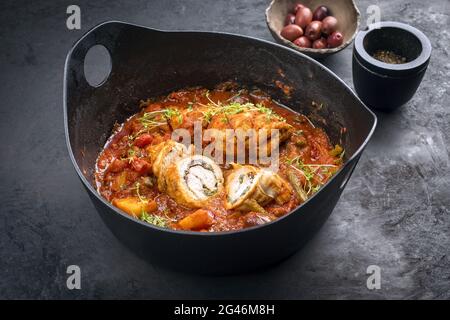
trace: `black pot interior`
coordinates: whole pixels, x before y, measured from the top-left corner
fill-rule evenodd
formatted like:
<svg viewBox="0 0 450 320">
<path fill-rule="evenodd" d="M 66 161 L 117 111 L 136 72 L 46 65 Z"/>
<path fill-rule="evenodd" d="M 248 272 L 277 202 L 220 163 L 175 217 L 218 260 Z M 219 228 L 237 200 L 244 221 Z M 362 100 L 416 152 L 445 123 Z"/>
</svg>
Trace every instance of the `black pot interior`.
<svg viewBox="0 0 450 320">
<path fill-rule="evenodd" d="M 347 158 L 351 158 L 366 141 L 375 124 L 375 117 L 356 97 L 346 85 L 315 61 L 286 48 L 255 39 L 234 35 L 199 32 L 163 32 L 117 22 L 99 25 L 77 43 L 67 59 L 65 84 L 68 139 L 76 162 L 85 178 L 94 186 L 94 169 L 96 158 L 108 138 L 115 123 L 120 123 L 137 111 L 140 100 L 166 94 L 174 90 L 195 86 L 212 87 L 224 81 L 233 80 L 245 87 L 256 87 L 267 92 L 275 99 L 289 107 L 308 116 L 316 125 L 325 128 L 333 143 L 344 145 Z M 105 46 L 111 55 L 112 72 L 100 87 L 91 87 L 84 78 L 84 58 L 88 48 L 98 44 Z"/>
<path fill-rule="evenodd" d="M 366 34 L 363 41 L 363 46 L 367 53 L 371 56 L 378 50 L 388 50 L 393 52 L 396 54 L 406 58 L 406 63 L 414 60 L 419 56 L 422 51 L 422 45 L 419 39 L 412 33 L 406 30 L 394 27 L 384 27 L 382 28 L 373 30 Z"/>
</svg>

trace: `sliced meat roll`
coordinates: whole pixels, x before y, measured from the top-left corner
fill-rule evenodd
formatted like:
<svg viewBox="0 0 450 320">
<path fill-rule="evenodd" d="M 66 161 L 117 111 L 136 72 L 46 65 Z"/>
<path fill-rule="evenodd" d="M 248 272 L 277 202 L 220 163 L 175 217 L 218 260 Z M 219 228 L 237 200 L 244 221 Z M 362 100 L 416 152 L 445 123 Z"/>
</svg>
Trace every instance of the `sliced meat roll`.
<svg viewBox="0 0 450 320">
<path fill-rule="evenodd" d="M 190 151 L 186 146 L 180 143 L 176 142 L 172 140 L 169 140 L 153 146 L 150 146 L 147 150 L 150 156 L 152 163 L 152 170 L 157 179 L 158 183 L 158 189 L 163 193 L 166 189 L 165 181 L 164 177 L 169 166 L 178 160 L 189 155 Z"/>
<path fill-rule="evenodd" d="M 201 208 L 208 204 L 211 198 L 220 193 L 223 188 L 223 178 L 222 171 L 214 161 L 207 157 L 199 155 L 188 156 L 177 161 L 168 167 L 165 177 L 166 193 L 178 203 L 187 207 L 194 208 Z"/>
<path fill-rule="evenodd" d="M 292 186 L 280 176 L 272 171 L 266 169 L 262 169 L 248 165 L 242 166 L 234 164 L 234 168 L 227 178 L 226 185 L 226 189 L 227 197 L 225 205 L 227 209 L 234 209 L 242 211 L 248 211 L 265 212 L 263 206 L 274 200 L 279 204 L 283 204 L 290 199 L 292 192 Z"/>
</svg>

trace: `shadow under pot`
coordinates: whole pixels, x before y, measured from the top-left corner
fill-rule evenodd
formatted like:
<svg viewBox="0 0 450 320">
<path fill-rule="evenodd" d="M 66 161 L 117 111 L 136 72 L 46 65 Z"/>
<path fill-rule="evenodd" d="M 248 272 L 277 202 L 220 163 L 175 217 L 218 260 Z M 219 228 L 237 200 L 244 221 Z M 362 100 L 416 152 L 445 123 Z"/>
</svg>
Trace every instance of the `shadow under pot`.
<svg viewBox="0 0 450 320">
<path fill-rule="evenodd" d="M 367 28 L 357 34 L 354 46 L 352 67 L 354 87 L 358 95 L 365 104 L 372 108 L 384 111 L 390 111 L 406 103 L 412 98 L 420 84 L 428 65 L 431 53 L 431 44 L 427 37 L 419 30 L 406 24 L 395 22 L 380 22 L 380 28 Z"/>
</svg>

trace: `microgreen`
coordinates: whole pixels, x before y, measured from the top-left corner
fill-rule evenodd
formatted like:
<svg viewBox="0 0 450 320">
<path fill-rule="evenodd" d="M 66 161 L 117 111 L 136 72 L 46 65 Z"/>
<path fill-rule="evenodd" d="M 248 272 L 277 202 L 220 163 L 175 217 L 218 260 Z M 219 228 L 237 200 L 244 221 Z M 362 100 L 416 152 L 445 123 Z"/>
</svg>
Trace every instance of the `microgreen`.
<svg viewBox="0 0 450 320">
<path fill-rule="evenodd" d="M 158 215 L 154 214 L 150 214 L 143 210 L 140 219 L 143 221 L 147 222 L 147 223 L 155 225 L 159 227 L 167 227 L 168 221 L 165 217 L 162 217 Z"/>
</svg>

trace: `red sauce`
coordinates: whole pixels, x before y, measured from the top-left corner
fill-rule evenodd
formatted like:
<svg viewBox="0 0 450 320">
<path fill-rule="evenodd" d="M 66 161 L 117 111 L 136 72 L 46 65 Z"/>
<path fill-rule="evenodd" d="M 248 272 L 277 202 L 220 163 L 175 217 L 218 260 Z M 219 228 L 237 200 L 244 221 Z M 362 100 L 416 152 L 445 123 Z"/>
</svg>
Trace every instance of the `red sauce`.
<svg viewBox="0 0 450 320">
<path fill-rule="evenodd" d="M 300 185 L 304 196 L 308 197 L 315 193 L 342 165 L 343 150 L 338 146 L 332 146 L 325 132 L 320 128 L 314 127 L 307 117 L 287 109 L 259 90 L 252 91 L 242 90 L 228 83 L 209 91 L 202 88 L 194 88 L 177 91 L 159 99 L 150 99 L 141 103 L 142 110 L 117 127 L 97 159 L 96 170 L 96 182 L 99 194 L 115 205 L 118 200 L 130 198 L 142 200 L 146 203 L 145 216 L 152 218 L 146 220 L 157 225 L 175 229 L 185 229 L 181 220 L 199 210 L 198 208 L 187 208 L 180 205 L 157 187 L 156 179 L 152 172 L 152 164 L 148 151 L 148 147 L 170 139 L 174 126 L 184 128 L 193 133 L 193 121 L 204 120 L 205 114 L 199 111 L 200 105 L 203 111 L 206 105 L 212 108 L 211 101 L 224 104 L 232 102 L 243 104 L 248 102 L 261 105 L 272 110 L 292 127 L 291 133 L 287 139 L 280 144 L 280 166 L 278 174 L 292 184 L 293 176 Z M 209 205 L 201 210 L 208 212 L 208 221 L 204 226 L 191 230 L 202 231 L 222 231 L 235 230 L 271 221 L 288 213 L 305 200 L 298 192 L 292 192 L 291 199 L 282 205 L 272 202 L 264 206 L 265 213 L 257 212 L 243 212 L 236 210 L 227 210 L 224 205 L 225 194 L 223 193 L 212 199 Z M 172 121 L 167 121 L 163 112 L 158 120 L 160 125 L 147 131 L 142 121 L 145 112 L 177 110 Z M 221 168 L 226 178 L 230 168 L 224 164 Z M 141 213 L 129 213 L 138 219 L 143 217 Z M 202 124 L 206 128 L 212 126 L 212 122 Z M 176 117 L 179 111 L 183 117 Z"/>
</svg>

